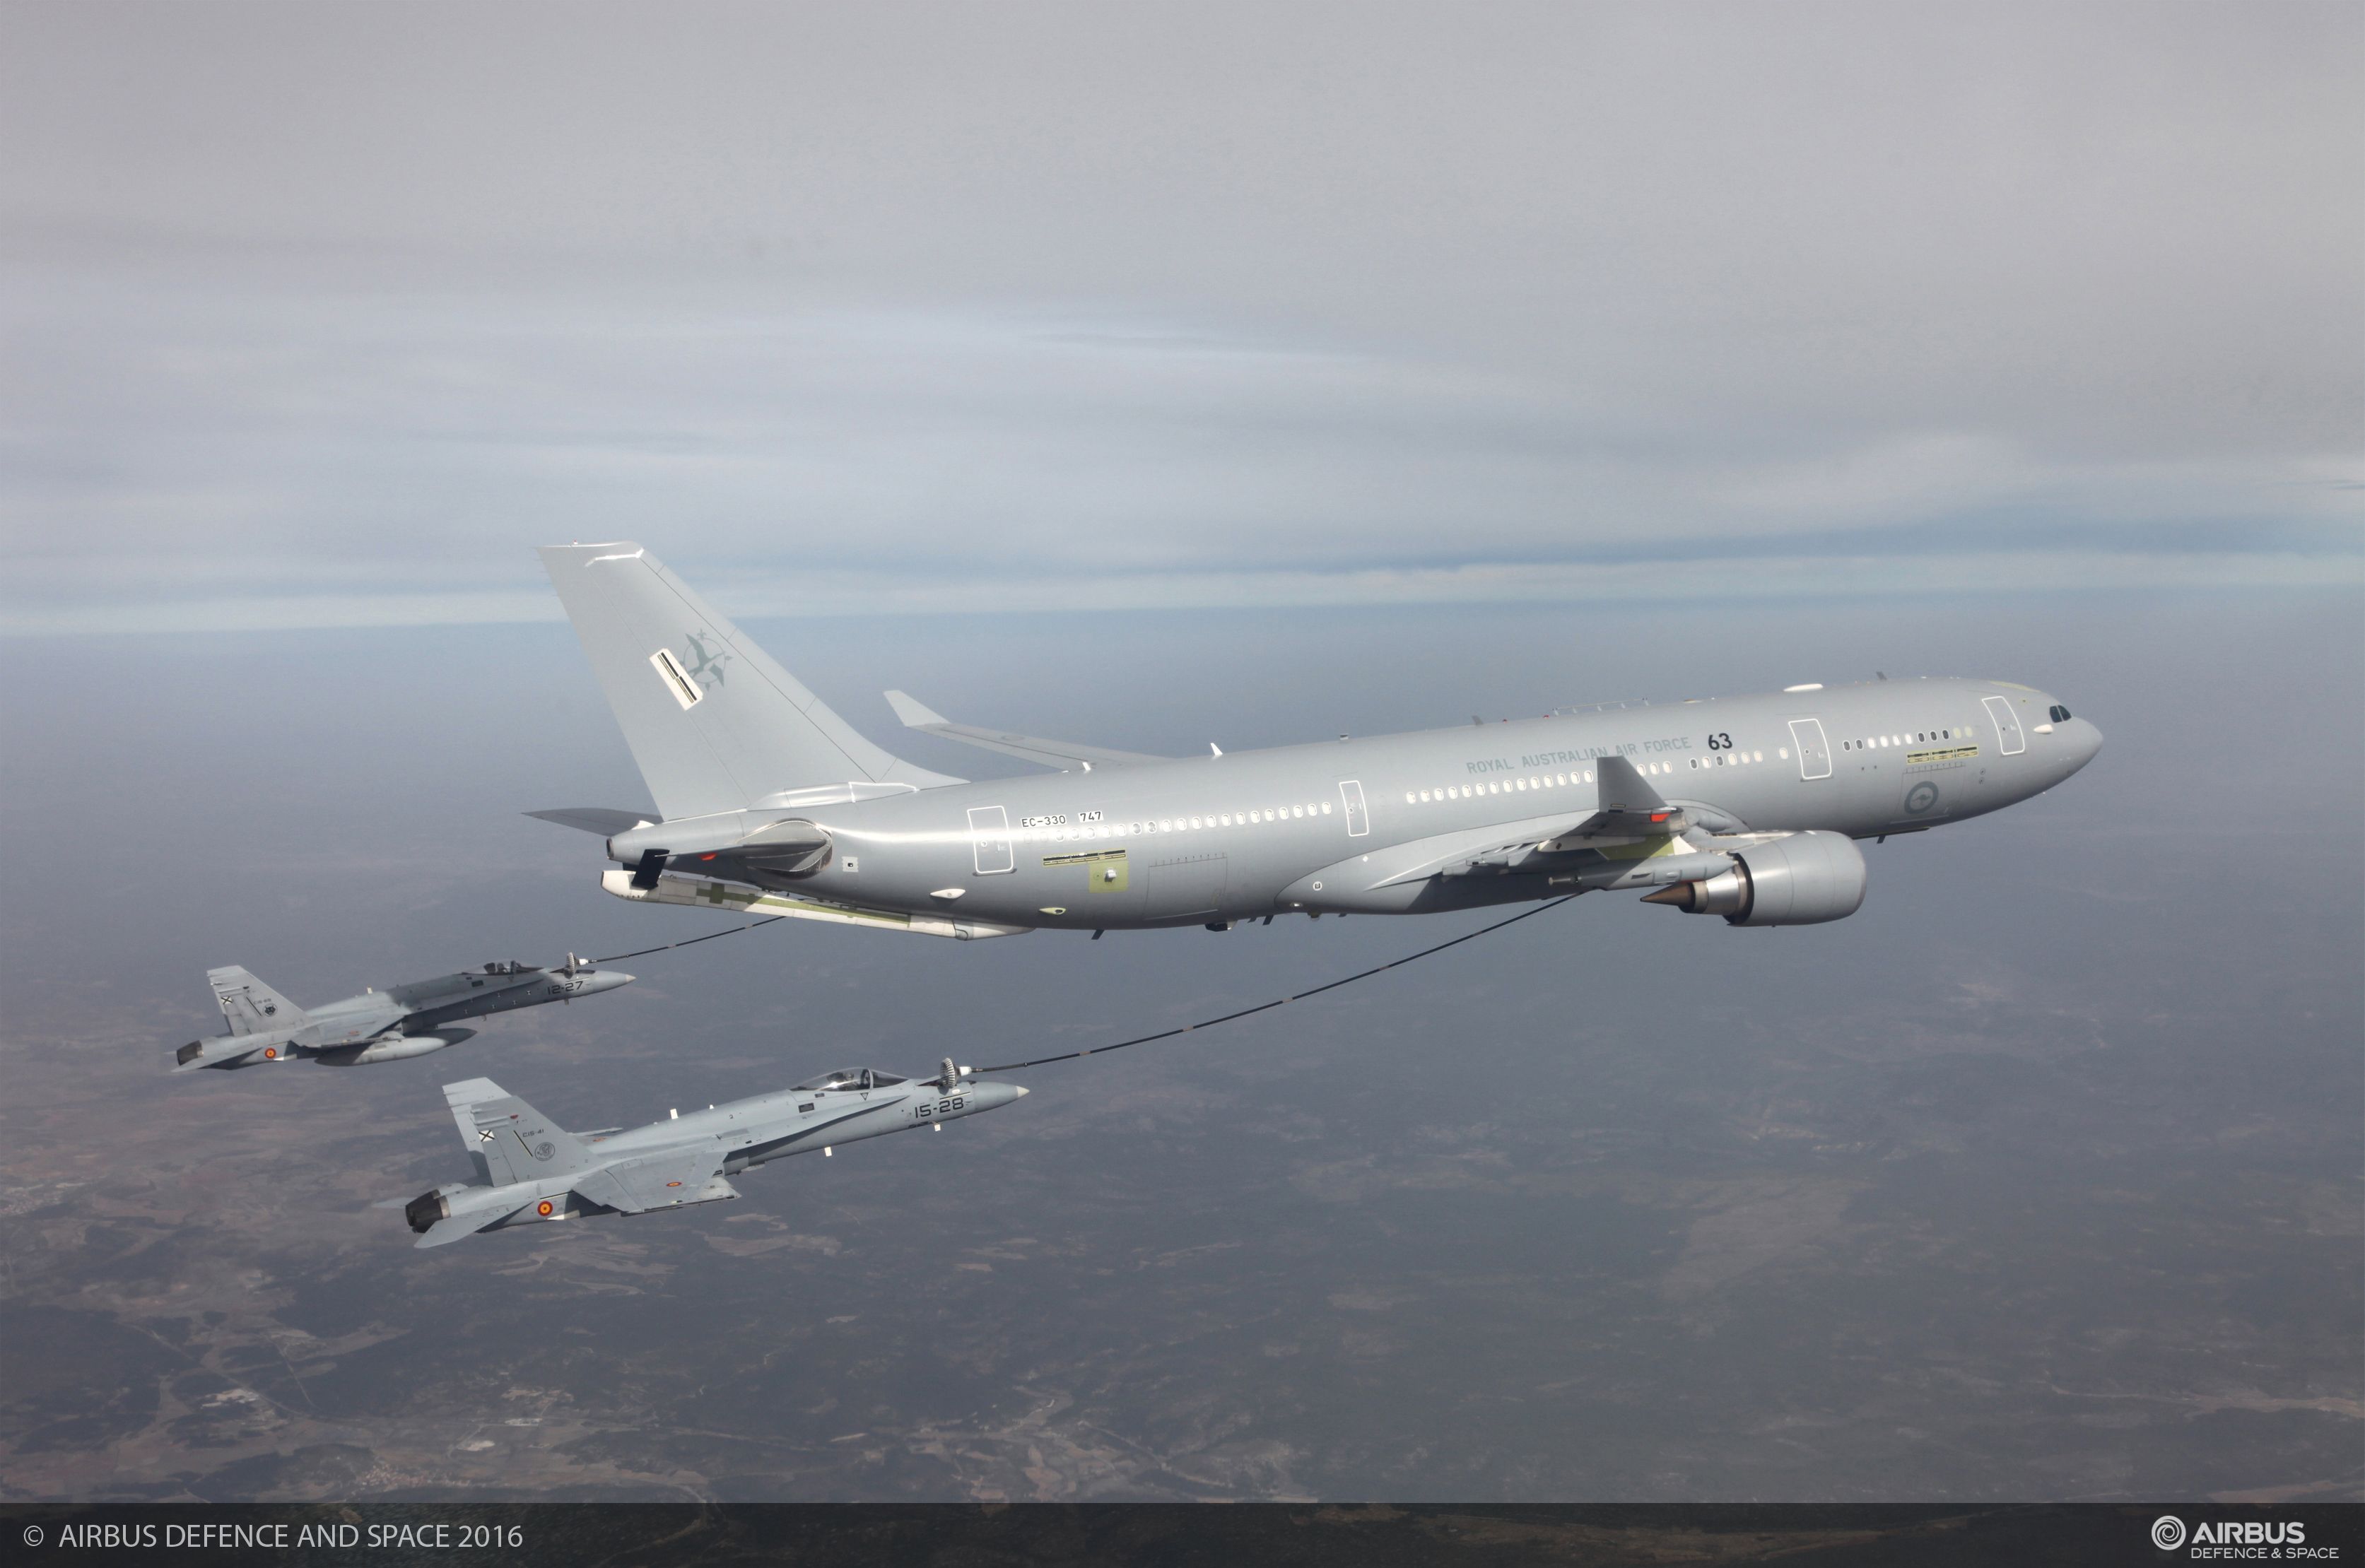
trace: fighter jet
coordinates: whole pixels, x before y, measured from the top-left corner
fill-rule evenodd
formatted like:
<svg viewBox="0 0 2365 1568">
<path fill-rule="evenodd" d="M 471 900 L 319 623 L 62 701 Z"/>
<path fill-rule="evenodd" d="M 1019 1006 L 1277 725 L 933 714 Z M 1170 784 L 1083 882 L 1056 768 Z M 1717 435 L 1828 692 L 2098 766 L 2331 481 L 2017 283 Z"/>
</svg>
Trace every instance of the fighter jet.
<svg viewBox="0 0 2365 1568">
<path fill-rule="evenodd" d="M 1868 875 L 1859 843 L 1945 827 L 2023 801 L 2067 780 L 2098 755 L 2102 734 L 2055 697 L 2017 682 L 1956 678 L 1792 684 L 1777 692 L 1670 702 L 1606 701 L 1514 722 L 1183 757 L 1150 756 L 952 722 L 899 690 L 885 695 L 905 727 L 1060 770 L 974 783 L 912 765 L 867 739 L 644 550 L 630 543 L 544 549 L 541 554 L 653 798 L 655 811 L 575 807 L 531 813 L 605 839 L 604 888 L 623 899 L 837 922 L 905 933 L 977 939 L 1039 929 L 1227 928 L 1286 913 L 1418 914 L 1599 890 L 1637 890 L 1652 902 L 1741 926 L 1806 924 L 1844 919 L 1862 904 Z M 1568 650 L 1542 647 L 1536 658 L 1567 662 Z M 1075 678 L 1093 679 L 1087 650 Z"/>
<path fill-rule="evenodd" d="M 548 969 L 512 962 L 488 963 L 476 969 L 364 993 L 308 1011 L 297 1006 L 239 966 L 212 969 L 207 974 L 229 1030 L 223 1036 L 192 1041 L 175 1050 L 174 1072 L 250 1067 L 303 1058 L 331 1066 L 369 1065 L 430 1054 L 470 1039 L 477 1031 L 451 1026 L 457 1020 L 596 994 L 632 983 L 633 975 L 598 969 L 570 954 L 565 964 Z"/>
<path fill-rule="evenodd" d="M 914 1081 L 872 1068 L 837 1070 L 794 1088 L 668 1117 L 636 1129 L 570 1134 L 488 1078 L 444 1084 L 445 1098 L 479 1181 L 439 1186 L 409 1201 L 387 1200 L 375 1207 L 401 1207 L 420 1248 L 439 1247 L 485 1230 L 608 1215 L 635 1215 L 739 1197 L 728 1178 L 771 1160 L 886 1134 L 930 1126 L 1009 1103 L 1029 1093 L 1023 1086 L 972 1081 L 947 1058 L 937 1078 Z"/>
</svg>

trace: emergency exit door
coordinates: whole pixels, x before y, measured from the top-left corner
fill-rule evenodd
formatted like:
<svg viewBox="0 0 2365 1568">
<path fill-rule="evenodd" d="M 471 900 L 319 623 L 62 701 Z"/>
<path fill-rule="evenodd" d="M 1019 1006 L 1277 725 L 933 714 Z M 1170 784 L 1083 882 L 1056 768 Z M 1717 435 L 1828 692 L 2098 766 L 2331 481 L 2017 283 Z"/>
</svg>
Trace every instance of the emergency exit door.
<svg viewBox="0 0 2365 1568">
<path fill-rule="evenodd" d="M 998 806 L 970 809 L 967 813 L 973 842 L 973 862 L 977 875 L 1007 873 L 1014 871 L 1014 851 L 1009 830 L 1005 808 Z"/>
<path fill-rule="evenodd" d="M 1788 726 L 1793 737 L 1802 779 L 1820 779 L 1831 777 L 1833 769 L 1832 756 L 1823 729 L 1818 718 L 1790 720 Z"/>
<path fill-rule="evenodd" d="M 1981 700 L 1998 734 L 2000 753 L 2005 756 L 2020 755 L 2025 748 L 2025 740 L 2019 722 L 2008 699 L 1990 695 Z"/>
<path fill-rule="evenodd" d="M 1340 782 L 1339 789 L 1349 836 L 1362 836 L 1369 834 L 1370 826 L 1366 803 L 1362 785 L 1358 779 Z"/>
</svg>

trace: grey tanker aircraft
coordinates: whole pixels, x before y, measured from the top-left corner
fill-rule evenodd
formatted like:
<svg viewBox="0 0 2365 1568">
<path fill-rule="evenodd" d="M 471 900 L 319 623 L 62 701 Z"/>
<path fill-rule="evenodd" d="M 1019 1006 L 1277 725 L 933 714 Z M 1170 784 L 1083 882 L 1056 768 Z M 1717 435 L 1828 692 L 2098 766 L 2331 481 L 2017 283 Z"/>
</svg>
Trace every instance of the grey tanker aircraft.
<svg viewBox="0 0 2365 1568">
<path fill-rule="evenodd" d="M 2013 682 L 1950 678 L 1798 684 L 1765 695 L 1602 704 L 1529 720 L 1176 759 L 954 724 L 900 691 L 886 695 L 905 726 L 1061 770 L 976 783 L 916 767 L 866 739 L 634 543 L 546 548 L 540 553 L 656 805 L 654 812 L 580 807 L 530 814 L 602 835 L 612 862 L 602 886 L 625 899 L 834 921 L 962 938 L 1068 930 L 1229 926 L 1283 913 L 1418 914 L 1613 889 L 1739 925 L 1804 924 L 1845 918 L 1862 904 L 1867 871 L 1856 841 L 1925 831 L 2000 810 L 2061 784 L 2098 754 L 2102 734 L 2050 694 Z"/>
<path fill-rule="evenodd" d="M 375 1206 L 402 1208 L 420 1248 L 438 1247 L 486 1230 L 601 1215 L 645 1214 L 739 1197 L 728 1178 L 772 1160 L 895 1132 L 933 1126 L 1013 1103 L 1029 1092 L 1016 1084 L 972 1082 L 947 1058 L 937 1079 L 913 1081 L 878 1069 L 840 1069 L 795 1088 L 668 1117 L 636 1129 L 569 1134 L 487 1078 L 445 1084 L 446 1100 L 479 1181 L 441 1185 L 409 1201 L 388 1200 Z"/>
<path fill-rule="evenodd" d="M 566 963 L 548 969 L 512 962 L 487 963 L 483 969 L 376 990 L 306 1011 L 239 966 L 212 969 L 207 974 L 229 1032 L 212 1038 L 190 1041 L 174 1051 L 174 1072 L 211 1069 L 232 1070 L 300 1059 L 335 1066 L 371 1065 L 430 1054 L 471 1039 L 477 1031 L 454 1026 L 457 1020 L 592 995 L 630 984 L 634 976 L 582 963 L 570 954 Z"/>
</svg>

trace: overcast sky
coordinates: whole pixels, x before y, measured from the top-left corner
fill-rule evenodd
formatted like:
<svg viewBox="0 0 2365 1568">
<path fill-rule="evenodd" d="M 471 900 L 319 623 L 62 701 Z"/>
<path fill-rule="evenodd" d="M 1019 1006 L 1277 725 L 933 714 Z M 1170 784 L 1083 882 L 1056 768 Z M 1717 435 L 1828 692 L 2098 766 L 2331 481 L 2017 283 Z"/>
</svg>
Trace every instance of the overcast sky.
<svg viewBox="0 0 2365 1568">
<path fill-rule="evenodd" d="M 2365 9 L 2277 6 L 1188 7 L 8 6 L 0 70 L 0 521 L 9 551 L 0 628 L 20 632 L 432 622 L 555 616 L 527 546 L 554 539 L 639 536 L 739 613 L 1889 593 L 1963 587 L 2358 582 L 2365 468 Z"/>
</svg>

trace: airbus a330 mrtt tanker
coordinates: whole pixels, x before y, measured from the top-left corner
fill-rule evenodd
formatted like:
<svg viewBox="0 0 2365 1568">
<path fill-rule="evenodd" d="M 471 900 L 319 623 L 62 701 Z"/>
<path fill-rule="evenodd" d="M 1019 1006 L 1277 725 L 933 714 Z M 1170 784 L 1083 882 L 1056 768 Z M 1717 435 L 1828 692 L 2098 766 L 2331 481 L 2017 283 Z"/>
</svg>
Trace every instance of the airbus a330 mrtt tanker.
<svg viewBox="0 0 2365 1568">
<path fill-rule="evenodd" d="M 967 938 L 1051 928 L 1215 927 L 1280 913 L 1423 913 L 1604 890 L 1643 890 L 1649 901 L 1750 926 L 1836 921 L 1860 907 L 1867 877 L 1857 840 L 1924 831 L 2001 809 L 2058 785 L 2094 758 L 2102 734 L 2048 693 L 2008 681 L 1934 678 L 1791 687 L 1766 695 L 1608 704 L 1524 721 L 1183 758 L 1142 755 L 951 723 L 900 691 L 887 697 L 906 727 L 1059 768 L 1055 773 L 974 783 L 913 766 L 867 740 L 635 543 L 555 547 L 540 552 L 654 799 L 656 812 L 577 807 L 532 814 L 600 834 L 613 862 L 603 885 L 626 899 L 781 914 Z"/>
</svg>

